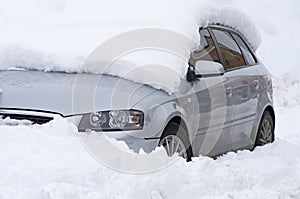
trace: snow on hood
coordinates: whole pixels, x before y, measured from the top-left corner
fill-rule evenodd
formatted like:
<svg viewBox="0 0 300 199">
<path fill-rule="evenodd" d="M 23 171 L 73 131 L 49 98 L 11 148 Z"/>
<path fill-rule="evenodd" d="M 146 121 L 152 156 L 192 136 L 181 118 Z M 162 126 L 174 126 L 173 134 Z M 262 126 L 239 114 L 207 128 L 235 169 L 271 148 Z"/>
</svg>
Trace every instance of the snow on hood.
<svg viewBox="0 0 300 199">
<path fill-rule="evenodd" d="M 255 26 L 248 17 L 239 11 L 232 8 L 216 6 L 205 0 L 198 1 L 194 0 L 186 1 L 179 0 L 151 1 L 144 1 L 132 0 L 128 2 L 118 0 L 106 1 L 89 0 L 84 2 L 80 0 L 68 1 L 56 1 L 45 0 L 46 4 L 28 3 L 21 5 L 22 9 L 16 11 L 12 3 L 6 2 L 3 8 L 4 12 L 0 14 L 0 24 L 3 30 L 0 40 L 0 69 L 4 70 L 13 67 L 51 71 L 76 72 L 83 72 L 114 75 L 151 86 L 172 93 L 176 92 L 181 78 L 185 78 L 190 51 L 195 48 L 200 42 L 198 31 L 199 27 L 205 27 L 210 24 L 220 24 L 228 26 L 241 32 L 256 51 L 260 44 L 260 36 Z M 102 48 L 104 44 L 110 44 L 117 41 L 119 35 L 135 30 L 145 29 L 149 30 L 137 46 L 131 45 L 127 52 L 120 51 L 117 57 L 105 54 L 113 49 Z M 151 35 L 152 30 L 167 30 L 178 34 L 168 37 L 168 34 L 156 35 L 156 31 Z M 123 43 L 115 46 L 116 52 L 125 45 Z M 178 35 L 182 35 L 184 39 L 178 39 Z M 139 39 L 133 39 L 129 37 L 129 41 L 134 41 Z M 104 66 L 102 58 L 106 59 Z M 161 44 L 166 41 L 167 45 Z M 143 44 L 146 46 L 138 46 Z"/>
</svg>

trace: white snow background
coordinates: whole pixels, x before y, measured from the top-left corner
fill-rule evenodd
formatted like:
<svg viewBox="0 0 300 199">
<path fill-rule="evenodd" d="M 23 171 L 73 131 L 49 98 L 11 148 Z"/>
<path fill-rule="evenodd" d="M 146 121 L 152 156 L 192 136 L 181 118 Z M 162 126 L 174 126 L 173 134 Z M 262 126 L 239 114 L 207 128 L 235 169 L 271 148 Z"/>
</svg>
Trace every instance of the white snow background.
<svg viewBox="0 0 300 199">
<path fill-rule="evenodd" d="M 298 59 L 300 36 L 300 3 L 296 0 L 288 0 L 284 1 L 276 0 L 271 1 L 249 0 L 245 1 L 231 0 L 214 0 L 217 4 L 237 7 L 252 17 L 262 33 L 262 44 L 258 51 L 259 56 L 274 75 L 276 118 L 276 143 L 258 148 L 253 151 L 241 151 L 237 153 L 229 153 L 215 160 L 207 157 L 195 158 L 192 162 L 178 161 L 167 168 L 153 173 L 139 175 L 120 173 L 103 166 L 89 155 L 81 144 L 77 136 L 75 127 L 60 118 L 44 125 L 8 127 L 0 125 L 0 198 L 132 198 L 266 198 L 300 198 L 300 128 L 298 124 L 300 111 L 300 70 L 297 63 Z M 92 49 L 94 43 L 101 42 L 86 39 L 88 35 L 94 33 L 94 27 L 101 25 L 101 20 L 89 21 L 91 15 L 104 10 L 99 4 L 99 8 L 92 5 L 97 1 L 61 0 L 48 0 L 42 1 L 34 0 L 22 1 L 12 0 L 10 1 L 0 1 L 0 45 L 11 46 L 0 52 L 0 56 L 7 56 L 6 60 L 24 59 L 35 62 L 35 56 L 40 56 L 44 53 L 53 53 L 54 59 L 45 58 L 43 63 L 48 64 L 54 60 L 60 63 L 74 61 L 73 57 L 75 53 L 79 56 Z M 66 32 L 79 29 L 82 31 L 71 38 L 77 41 L 79 47 L 81 42 L 88 42 L 85 49 L 68 48 L 67 41 L 58 48 L 51 39 L 62 36 Z M 71 12 L 70 8 L 89 7 L 94 12 L 81 11 L 76 19 L 64 17 L 65 21 L 58 22 L 52 19 Z M 131 1 L 122 1 L 120 6 L 116 6 L 116 16 L 121 9 Z M 9 49 L 13 52 L 17 51 L 21 57 L 14 57 Z"/>
</svg>

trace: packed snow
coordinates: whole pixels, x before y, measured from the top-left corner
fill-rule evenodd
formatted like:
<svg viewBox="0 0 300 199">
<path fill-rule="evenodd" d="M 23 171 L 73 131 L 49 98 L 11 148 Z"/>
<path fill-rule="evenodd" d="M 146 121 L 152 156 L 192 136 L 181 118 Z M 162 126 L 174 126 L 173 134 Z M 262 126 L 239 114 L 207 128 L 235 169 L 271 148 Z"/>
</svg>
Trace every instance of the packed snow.
<svg viewBox="0 0 300 199">
<path fill-rule="evenodd" d="M 293 44 L 299 43 L 300 39 L 299 9 L 300 5 L 297 0 L 288 0 L 283 2 L 279 0 L 269 1 L 262 1 L 214 0 L 215 3 L 237 8 L 248 14 L 255 22 L 262 33 L 262 43 L 258 51 L 259 55 L 274 75 L 274 91 L 276 114 L 276 143 L 255 149 L 252 153 L 246 150 L 235 153 L 231 152 L 215 160 L 207 157 L 194 158 L 192 162 L 187 163 L 180 159 L 158 171 L 142 174 L 131 174 L 119 172 L 103 165 L 92 157 L 86 150 L 79 139 L 76 128 L 62 118 L 57 118 L 53 121 L 44 125 L 29 125 L 27 121 L 19 122 L 20 126 L 0 126 L 0 198 L 128 198 L 238 198 L 296 198 L 300 198 L 300 131 L 298 114 L 300 114 L 300 83 L 298 61 L 299 46 Z M 65 65 L 79 66 L 86 54 L 103 41 L 97 37 L 97 32 L 105 26 L 120 25 L 118 31 L 127 31 L 127 25 L 116 23 L 117 17 L 129 14 L 123 7 L 128 5 L 128 1 L 118 1 L 119 6 L 110 14 L 112 23 L 107 24 L 97 17 L 100 12 L 109 12 L 102 4 L 95 6 L 95 1 L 84 2 L 84 7 L 81 1 L 56 0 L 40 1 L 35 0 L 23 1 L 12 0 L 0 2 L 0 22 L 1 26 L 0 51 L 0 67 L 33 66 L 37 65 L 46 69 L 51 65 L 58 70 Z M 155 20 L 164 21 L 159 16 L 160 10 L 153 12 L 158 6 L 149 2 L 139 1 L 139 5 L 144 5 L 145 9 L 135 10 L 134 15 L 137 19 L 146 12 L 155 18 L 149 18 L 148 24 L 155 24 Z M 109 27 L 104 30 L 106 36 L 112 36 L 114 31 Z M 131 24 L 133 28 L 142 28 L 142 25 Z M 5 120 L 1 123 L 7 123 L 18 122 Z M 117 5 L 115 0 L 109 7 Z M 174 1 L 165 1 L 170 4 Z M 121 142 L 119 147 L 124 147 Z"/>
</svg>

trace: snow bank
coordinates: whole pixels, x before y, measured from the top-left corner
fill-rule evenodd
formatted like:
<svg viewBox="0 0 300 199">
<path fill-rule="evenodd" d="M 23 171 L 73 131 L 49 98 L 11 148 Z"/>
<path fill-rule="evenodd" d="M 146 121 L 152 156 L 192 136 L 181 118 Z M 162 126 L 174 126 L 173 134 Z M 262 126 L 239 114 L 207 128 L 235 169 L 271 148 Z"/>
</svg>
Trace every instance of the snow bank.
<svg viewBox="0 0 300 199">
<path fill-rule="evenodd" d="M 246 37 L 253 47 L 257 49 L 260 43 L 259 33 L 249 18 L 237 10 L 220 6 L 215 6 L 207 0 L 198 1 L 194 0 L 187 2 L 179 0 L 172 0 L 144 2 L 133 0 L 128 3 L 115 0 L 109 2 L 92 0 L 84 1 L 77 0 L 75 1 L 49 2 L 48 7 L 41 4 L 33 3 L 20 4 L 25 8 L 16 12 L 13 3 L 6 2 L 2 5 L 4 12 L 0 14 L 2 31 L 0 42 L 0 70 L 16 67 L 49 71 L 82 72 L 101 74 L 106 72 L 110 74 L 137 81 L 136 76 L 128 76 L 124 75 L 126 67 L 116 67 L 109 65 L 117 59 L 124 59 L 129 62 L 144 73 L 150 72 L 142 68 L 139 61 L 120 55 L 103 66 L 96 67 L 82 64 L 87 57 L 97 46 L 122 33 L 138 29 L 149 28 L 164 29 L 175 32 L 187 38 L 191 43 L 179 43 L 177 48 L 182 48 L 181 54 L 174 56 L 166 64 L 165 53 L 144 59 L 143 64 L 153 64 L 153 59 L 157 60 L 154 64 L 168 67 L 179 75 L 169 76 L 170 83 L 159 82 L 160 78 L 154 78 L 162 72 L 155 69 L 151 71 L 152 75 L 148 75 L 148 79 L 140 78 L 138 82 L 151 85 L 157 88 L 161 87 L 169 92 L 175 92 L 180 78 L 185 78 L 189 56 L 189 52 L 199 44 L 198 28 L 218 23 L 237 29 Z M 171 36 L 164 39 L 171 45 L 178 43 L 178 39 Z M 108 50 L 116 51 L 128 44 L 124 42 Z M 160 49 L 165 46 L 139 46 L 139 50 L 151 48 Z M 159 38 L 149 36 L 142 39 L 154 41 Z M 138 49 L 129 49 L 126 54 Z M 115 69 L 103 70 L 101 68 L 113 68 Z M 146 52 L 141 58 L 145 57 Z"/>
</svg>

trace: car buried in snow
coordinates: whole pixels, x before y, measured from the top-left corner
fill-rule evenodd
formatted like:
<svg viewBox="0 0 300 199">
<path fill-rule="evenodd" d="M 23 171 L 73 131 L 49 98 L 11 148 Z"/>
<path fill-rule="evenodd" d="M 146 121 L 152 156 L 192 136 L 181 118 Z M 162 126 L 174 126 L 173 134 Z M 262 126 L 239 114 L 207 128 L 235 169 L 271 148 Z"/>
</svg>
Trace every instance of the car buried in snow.
<svg viewBox="0 0 300 199">
<path fill-rule="evenodd" d="M 236 29 L 221 25 L 210 25 L 199 29 L 200 43 L 196 50 L 191 51 L 185 79 L 181 79 L 178 91 L 171 94 L 156 88 L 107 74 L 102 75 L 99 83 L 97 74 L 79 73 L 48 72 L 33 70 L 0 70 L 0 114 L 3 119 L 8 117 L 12 119 L 27 120 L 37 124 L 49 123 L 57 114 L 73 122 L 80 132 L 93 131 L 102 133 L 108 136 L 125 142 L 129 148 L 137 152 L 141 149 L 148 153 L 152 151 L 158 146 L 164 146 L 168 155 L 172 156 L 176 153 L 188 160 L 193 156 L 206 155 L 214 157 L 227 152 L 243 149 L 251 149 L 274 141 L 275 115 L 273 105 L 273 93 L 271 76 L 266 68 L 257 57 L 255 51 L 244 36 Z M 78 109 L 74 109 L 72 100 L 74 96 L 74 85 L 77 78 L 88 79 L 93 83 L 97 81 L 99 85 L 95 90 L 95 103 L 93 109 L 83 106 Z M 123 96 L 130 92 L 129 100 L 124 103 L 120 102 Z M 94 86 L 87 81 L 84 85 L 86 89 Z M 87 102 L 80 100 L 83 104 Z"/>
</svg>

